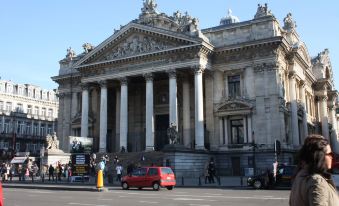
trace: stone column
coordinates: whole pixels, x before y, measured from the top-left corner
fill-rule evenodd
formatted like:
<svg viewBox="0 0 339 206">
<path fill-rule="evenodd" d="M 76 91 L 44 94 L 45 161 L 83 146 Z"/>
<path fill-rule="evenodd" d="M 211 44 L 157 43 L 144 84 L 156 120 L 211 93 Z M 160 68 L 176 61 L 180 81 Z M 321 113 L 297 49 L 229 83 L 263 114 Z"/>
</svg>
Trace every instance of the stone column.
<svg viewBox="0 0 339 206">
<path fill-rule="evenodd" d="M 83 88 L 82 95 L 82 108 L 81 125 L 81 136 L 84 137 L 88 137 L 88 124 L 89 106 L 89 90 L 88 85 L 83 85 L 82 90 Z"/>
<path fill-rule="evenodd" d="M 183 112 L 182 110 L 183 118 L 183 143 L 185 147 L 190 148 L 191 148 L 191 134 L 190 115 L 190 87 L 188 79 L 185 78 L 183 82 L 183 90 L 182 94 L 183 98 Z"/>
<path fill-rule="evenodd" d="M 228 137 L 228 117 L 224 117 L 223 119 L 223 123 L 224 127 L 223 126 L 224 130 L 224 138 L 223 136 L 224 140 L 224 145 L 228 145 L 229 138 Z"/>
<path fill-rule="evenodd" d="M 200 67 L 199 67 L 195 69 L 195 77 L 194 75 L 195 81 L 195 149 L 205 149 L 204 144 L 204 122 L 203 101 L 203 78 L 202 80 L 203 72 L 204 68 Z"/>
<path fill-rule="evenodd" d="M 298 120 L 297 108 L 296 89 L 296 74 L 293 72 L 292 71 L 289 75 L 289 81 L 290 95 L 291 111 L 291 115 L 292 137 L 293 145 L 296 146 L 300 145 L 299 137 Z"/>
<path fill-rule="evenodd" d="M 301 82 L 300 93 L 299 91 L 301 102 L 302 100 L 303 110 L 303 138 L 300 139 L 304 140 L 308 135 L 308 131 L 307 120 L 306 102 L 305 87 L 305 82 L 303 81 Z"/>
<path fill-rule="evenodd" d="M 153 84 L 153 75 L 150 73 L 144 75 L 146 80 L 146 151 L 150 151 L 154 150 L 154 106 L 153 101 L 154 103 Z"/>
<path fill-rule="evenodd" d="M 118 151 L 119 151 L 120 145 L 120 104 L 121 98 L 120 98 L 121 96 L 120 89 L 117 88 L 116 91 L 116 133 L 115 131 L 116 135 L 115 142 L 116 145 L 115 150 Z"/>
<path fill-rule="evenodd" d="M 71 108 L 72 115 L 72 119 L 78 112 L 78 105 L 77 92 L 73 92 L 72 95 L 72 110 Z"/>
<path fill-rule="evenodd" d="M 104 153 L 106 152 L 107 148 L 107 82 L 105 81 L 100 81 L 99 83 L 101 88 L 100 101 L 100 133 L 99 148 L 99 152 Z"/>
<path fill-rule="evenodd" d="M 168 72 L 169 76 L 169 121 L 170 125 L 173 124 L 176 126 L 176 130 L 178 131 L 178 127 L 177 108 L 177 85 L 176 76 L 176 72 L 175 70 L 171 70 Z"/>
<path fill-rule="evenodd" d="M 127 152 L 127 146 L 128 128 L 128 82 L 126 77 L 120 79 L 121 85 L 121 90 L 120 109 L 120 150 L 123 146 Z"/>
<path fill-rule="evenodd" d="M 319 96 L 321 115 L 322 132 L 322 134 L 328 141 L 329 139 L 329 130 L 328 119 L 327 104 L 327 100 L 328 100 L 327 96 L 321 96 L 320 98 Z"/>
</svg>

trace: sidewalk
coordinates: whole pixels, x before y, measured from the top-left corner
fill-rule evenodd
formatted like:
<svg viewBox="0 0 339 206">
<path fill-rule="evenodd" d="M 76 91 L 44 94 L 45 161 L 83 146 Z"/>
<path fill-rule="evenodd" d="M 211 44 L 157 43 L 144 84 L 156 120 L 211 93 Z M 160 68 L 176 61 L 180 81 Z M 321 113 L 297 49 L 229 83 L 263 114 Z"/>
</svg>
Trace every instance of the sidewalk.
<svg viewBox="0 0 339 206">
<path fill-rule="evenodd" d="M 94 177 L 91 177 L 88 182 L 67 182 L 66 178 L 61 181 L 48 181 L 48 179 L 43 182 L 40 178 L 34 179 L 34 183 L 30 180 L 23 181 L 19 181 L 18 178 L 15 178 L 11 181 L 2 182 L 3 188 L 16 188 L 35 189 L 58 190 L 86 191 L 97 191 Z M 234 177 L 220 177 L 220 183 L 217 181 L 211 184 L 205 184 L 204 178 L 187 178 L 177 178 L 177 183 L 176 187 L 192 187 L 215 188 L 248 188 L 246 184 L 246 178 Z M 121 189 L 120 183 L 115 181 L 109 184 L 106 178 L 104 185 L 105 190 L 117 190 Z"/>
</svg>

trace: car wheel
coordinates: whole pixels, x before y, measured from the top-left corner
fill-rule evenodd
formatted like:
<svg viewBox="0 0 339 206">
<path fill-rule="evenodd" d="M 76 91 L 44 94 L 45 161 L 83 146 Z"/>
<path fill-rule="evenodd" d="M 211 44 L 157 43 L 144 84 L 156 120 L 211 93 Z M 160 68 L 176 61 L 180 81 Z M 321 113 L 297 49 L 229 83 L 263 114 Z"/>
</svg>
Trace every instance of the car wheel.
<svg viewBox="0 0 339 206">
<path fill-rule="evenodd" d="M 154 182 L 156 183 L 153 183 L 153 190 L 154 190 L 158 191 L 160 188 L 160 186 L 158 182 Z"/>
<path fill-rule="evenodd" d="M 262 186 L 262 184 L 260 180 L 255 180 L 253 184 L 253 185 L 255 189 L 260 189 Z"/>
<path fill-rule="evenodd" d="M 127 182 L 123 182 L 122 185 L 122 189 L 126 190 L 129 189 L 129 184 L 128 186 Z"/>
<path fill-rule="evenodd" d="M 173 186 L 168 186 L 166 187 L 168 190 L 172 190 L 173 188 Z"/>
</svg>

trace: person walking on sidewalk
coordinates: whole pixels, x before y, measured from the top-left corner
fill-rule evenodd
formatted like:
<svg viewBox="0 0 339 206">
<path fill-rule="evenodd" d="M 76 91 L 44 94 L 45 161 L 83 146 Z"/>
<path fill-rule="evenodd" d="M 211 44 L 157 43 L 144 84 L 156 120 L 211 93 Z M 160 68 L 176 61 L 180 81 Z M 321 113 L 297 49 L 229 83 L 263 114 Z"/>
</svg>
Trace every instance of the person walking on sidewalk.
<svg viewBox="0 0 339 206">
<path fill-rule="evenodd" d="M 116 181 L 121 182 L 121 178 L 123 169 L 122 165 L 119 163 L 118 164 L 115 169 L 116 169 L 117 176 Z"/>
<path fill-rule="evenodd" d="M 49 172 L 49 180 L 47 181 L 50 181 L 51 180 L 51 176 L 52 177 L 52 181 L 54 181 L 54 168 L 51 163 L 48 170 Z"/>
<path fill-rule="evenodd" d="M 214 160 L 212 156 L 211 158 L 208 166 L 209 182 L 210 183 L 215 183 L 214 178 L 216 175 L 216 170 Z"/>
</svg>

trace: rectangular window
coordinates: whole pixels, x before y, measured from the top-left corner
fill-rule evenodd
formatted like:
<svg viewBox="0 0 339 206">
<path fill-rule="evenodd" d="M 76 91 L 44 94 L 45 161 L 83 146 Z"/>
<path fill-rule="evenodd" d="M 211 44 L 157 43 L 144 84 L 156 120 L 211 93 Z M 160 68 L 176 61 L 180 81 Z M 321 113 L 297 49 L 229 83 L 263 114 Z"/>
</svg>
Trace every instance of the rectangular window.
<svg viewBox="0 0 339 206">
<path fill-rule="evenodd" d="M 16 143 L 16 151 L 20 151 L 20 143 Z"/>
<path fill-rule="evenodd" d="M 8 149 L 9 147 L 9 143 L 8 142 L 4 142 L 4 149 Z"/>
<path fill-rule="evenodd" d="M 48 135 L 49 134 L 52 134 L 52 127 L 50 125 L 47 130 Z"/>
<path fill-rule="evenodd" d="M 53 117 L 53 110 L 52 109 L 48 109 L 48 117 Z"/>
<path fill-rule="evenodd" d="M 37 136 L 38 134 L 38 125 L 36 124 L 34 124 L 33 133 L 34 136 Z"/>
<path fill-rule="evenodd" d="M 45 129 L 44 125 L 41 125 L 40 130 L 40 136 L 45 136 Z"/>
<path fill-rule="evenodd" d="M 11 110 L 12 112 L 12 103 L 11 102 L 7 102 L 6 105 L 6 111 L 10 112 Z"/>
<path fill-rule="evenodd" d="M 232 98 L 240 97 L 241 96 L 240 89 L 240 75 L 236 75 L 234 76 L 228 76 L 228 87 L 229 97 Z"/>
<path fill-rule="evenodd" d="M 237 119 L 239 120 L 230 120 L 231 134 L 231 143 L 234 144 L 243 144 L 244 142 L 244 131 L 243 120 L 241 119 Z"/>
<path fill-rule="evenodd" d="M 27 123 L 26 128 L 26 135 L 30 135 L 31 133 L 31 127 L 30 123 Z"/>
<path fill-rule="evenodd" d="M 39 107 L 35 107 L 34 109 L 34 113 L 35 115 L 39 115 Z"/>
<path fill-rule="evenodd" d="M 41 115 L 45 117 L 46 115 L 46 108 L 42 108 Z"/>
<path fill-rule="evenodd" d="M 3 132 L 5 133 L 9 133 L 10 131 L 10 125 L 9 121 L 5 121 L 4 125 L 4 129 Z"/>
<path fill-rule="evenodd" d="M 18 133 L 21 134 L 25 134 L 25 122 L 21 121 L 23 122 L 19 122 L 19 129 Z"/>
<path fill-rule="evenodd" d="M 27 109 L 27 113 L 30 114 L 32 114 L 32 106 L 30 105 L 28 105 Z"/>
<path fill-rule="evenodd" d="M 18 95 L 23 95 L 23 88 L 22 87 L 18 87 Z"/>
<path fill-rule="evenodd" d="M 20 112 L 21 114 L 23 111 L 23 105 L 20 103 L 18 103 L 16 108 L 16 112 Z"/>
</svg>

